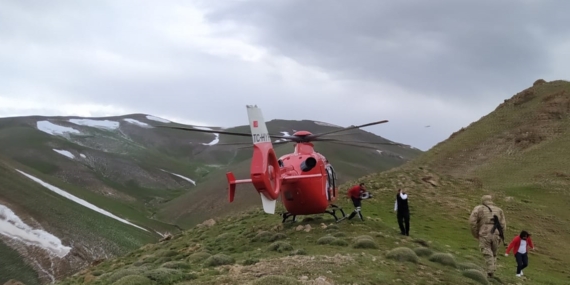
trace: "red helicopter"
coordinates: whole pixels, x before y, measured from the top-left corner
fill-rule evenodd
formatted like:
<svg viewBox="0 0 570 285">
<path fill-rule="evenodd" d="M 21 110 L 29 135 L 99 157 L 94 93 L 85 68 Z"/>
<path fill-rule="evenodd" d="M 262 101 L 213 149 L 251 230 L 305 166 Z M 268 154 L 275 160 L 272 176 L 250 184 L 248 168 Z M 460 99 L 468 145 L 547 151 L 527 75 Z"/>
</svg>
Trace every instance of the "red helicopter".
<svg viewBox="0 0 570 285">
<path fill-rule="evenodd" d="M 337 222 L 341 220 L 347 217 L 342 208 L 334 204 L 337 198 L 337 181 L 334 169 L 325 156 L 315 151 L 312 141 L 336 142 L 341 144 L 376 149 L 368 146 L 349 144 L 352 143 L 403 145 L 398 143 L 353 141 L 346 141 L 321 137 L 330 134 L 389 122 L 385 120 L 357 126 L 353 126 L 318 134 L 313 134 L 307 131 L 297 131 L 292 136 L 276 135 L 269 135 L 261 110 L 256 106 L 246 105 L 251 133 L 242 133 L 180 127 L 160 126 L 164 127 L 191 131 L 241 136 L 251 136 L 253 141 L 253 154 L 250 171 L 250 179 L 243 179 L 237 180 L 232 172 L 227 172 L 226 176 L 229 184 L 229 203 L 233 202 L 237 184 L 252 183 L 260 195 L 264 211 L 270 214 L 275 214 L 276 202 L 279 196 L 287 211 L 281 215 L 283 224 L 291 215 L 295 223 L 297 215 L 307 215 L 327 213 L 332 215 Z M 296 143 L 294 152 L 277 158 L 273 148 L 273 144 L 283 144 L 291 142 Z M 340 220 L 336 215 L 336 210 L 340 210 L 343 216 Z M 365 199 L 371 197 L 366 191 L 361 198 Z M 280 141 L 272 143 L 271 138 L 280 139 Z M 234 145 L 238 143 L 218 144 L 219 145 Z"/>
</svg>

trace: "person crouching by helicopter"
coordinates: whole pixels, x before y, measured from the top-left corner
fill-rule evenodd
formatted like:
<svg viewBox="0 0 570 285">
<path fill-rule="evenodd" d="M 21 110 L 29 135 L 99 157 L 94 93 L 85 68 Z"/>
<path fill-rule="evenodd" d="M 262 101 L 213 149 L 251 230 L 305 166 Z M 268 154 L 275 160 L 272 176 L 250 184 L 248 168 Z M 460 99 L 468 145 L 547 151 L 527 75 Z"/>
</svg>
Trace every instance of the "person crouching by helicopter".
<svg viewBox="0 0 570 285">
<path fill-rule="evenodd" d="M 362 221 L 364 221 L 363 217 L 361 213 L 361 205 L 362 195 L 366 193 L 366 190 L 365 183 L 361 183 L 358 185 L 356 185 L 352 187 L 348 190 L 348 194 L 352 201 L 355 208 L 355 210 L 349 215 L 348 219 L 351 220 L 357 213 Z"/>
</svg>

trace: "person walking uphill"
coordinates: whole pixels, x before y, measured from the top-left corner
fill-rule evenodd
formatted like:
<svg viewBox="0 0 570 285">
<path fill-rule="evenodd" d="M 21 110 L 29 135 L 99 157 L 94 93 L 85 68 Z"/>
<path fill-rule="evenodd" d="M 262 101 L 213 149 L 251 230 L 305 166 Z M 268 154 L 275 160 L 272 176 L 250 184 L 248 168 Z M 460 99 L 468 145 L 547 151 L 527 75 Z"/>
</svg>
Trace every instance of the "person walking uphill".
<svg viewBox="0 0 570 285">
<path fill-rule="evenodd" d="M 511 250 L 515 253 L 515 257 L 517 262 L 517 267 L 516 276 L 519 277 L 523 275 L 522 270 L 528 266 L 528 256 L 527 254 L 529 246 L 533 250 L 535 249 L 531 238 L 531 235 L 527 232 L 523 230 L 519 235 L 514 237 L 507 248 L 505 254 L 506 257 Z"/>
<path fill-rule="evenodd" d="M 405 191 L 398 189 L 398 194 L 396 195 L 396 199 L 394 211 L 398 212 L 397 213 L 397 219 L 402 236 L 403 235 L 409 236 L 409 231 L 410 227 L 409 223 L 410 219 L 410 216 L 408 204 L 408 196 Z"/>
<path fill-rule="evenodd" d="M 469 218 L 469 222 L 471 230 L 471 234 L 479 241 L 479 247 L 485 259 L 487 270 L 488 277 L 494 277 L 494 273 L 496 269 L 498 247 L 501 240 L 504 242 L 504 236 L 503 234 L 506 229 L 506 221 L 503 210 L 494 204 L 490 195 L 484 195 L 481 199 L 481 205 L 477 205 L 472 211 Z"/>
<path fill-rule="evenodd" d="M 359 183 L 361 184 L 353 186 L 349 189 L 348 194 L 352 201 L 355 208 L 355 209 L 350 215 L 347 220 L 351 220 L 357 213 L 362 221 L 364 221 L 363 217 L 361 213 L 361 199 L 362 201 L 361 195 L 365 192 L 366 188 L 364 183 Z"/>
</svg>

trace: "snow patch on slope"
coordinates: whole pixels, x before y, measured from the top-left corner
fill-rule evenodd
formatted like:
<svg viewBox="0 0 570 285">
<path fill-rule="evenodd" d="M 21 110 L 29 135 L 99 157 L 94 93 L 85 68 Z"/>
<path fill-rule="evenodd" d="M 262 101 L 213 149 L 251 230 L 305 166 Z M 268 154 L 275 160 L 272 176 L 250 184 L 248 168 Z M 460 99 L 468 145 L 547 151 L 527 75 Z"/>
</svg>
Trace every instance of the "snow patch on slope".
<svg viewBox="0 0 570 285">
<path fill-rule="evenodd" d="M 160 169 L 161 171 L 166 172 L 181 178 L 188 181 L 193 184 L 196 185 L 195 181 L 187 177 L 174 173 L 161 169 Z"/>
<path fill-rule="evenodd" d="M 145 117 L 149 120 L 165 123 L 171 123 L 170 121 L 165 119 L 149 115 L 148 115 Z"/>
<path fill-rule="evenodd" d="M 219 143 L 219 134 L 217 133 L 211 133 L 215 135 L 214 141 L 213 139 L 210 143 L 201 143 L 204 145 L 214 145 L 218 143 Z M 201 127 L 193 126 L 193 128 L 203 130 L 212 130 L 211 128 L 205 127 Z"/>
<path fill-rule="evenodd" d="M 63 135 L 67 133 L 74 133 L 79 134 L 81 133 L 77 130 L 70 127 L 66 127 L 57 125 L 45 120 L 42 121 L 37 121 L 36 125 L 38 130 L 42 131 L 51 135 Z"/>
<path fill-rule="evenodd" d="M 335 127 L 342 128 L 341 126 L 328 123 L 319 121 L 314 121 L 315 124 L 324 126 Z"/>
<path fill-rule="evenodd" d="M 54 149 L 52 150 L 60 154 L 70 158 L 73 159 L 76 157 L 70 152 L 66 150 L 62 150 Z"/>
<path fill-rule="evenodd" d="M 384 152 L 380 150 L 375 150 L 379 153 L 382 154 Z"/>
<path fill-rule="evenodd" d="M 123 119 L 123 120 L 129 123 L 137 125 L 141 127 L 148 128 L 152 127 L 149 124 L 142 122 L 139 121 L 134 119 L 128 118 L 127 118 Z"/>
<path fill-rule="evenodd" d="M 81 157 L 85 159 L 86 157 L 86 155 L 82 154 L 80 154 Z"/>
<path fill-rule="evenodd" d="M 29 246 L 37 246 L 47 251 L 52 255 L 62 258 L 70 252 L 71 248 L 72 247 L 64 246 L 59 238 L 41 229 L 34 229 L 21 220 L 11 209 L 4 205 L 0 204 L 0 234 L 8 237 L 14 240 L 20 241 Z"/>
<path fill-rule="evenodd" d="M 109 212 L 98 207 L 84 200 L 72 195 L 61 189 L 45 182 L 35 177 L 17 169 L 16 170 L 30 179 L 45 187 L 54 192 L 62 196 L 79 204 L 102 214 L 117 220 L 126 224 L 128 224 L 148 232 L 149 231 L 128 221 L 124 219 L 118 217 Z"/>
<path fill-rule="evenodd" d="M 105 120 L 80 119 L 71 119 L 68 121 L 74 124 L 98 128 L 103 129 L 111 129 L 111 130 L 119 128 L 119 123 L 115 121 Z"/>
</svg>

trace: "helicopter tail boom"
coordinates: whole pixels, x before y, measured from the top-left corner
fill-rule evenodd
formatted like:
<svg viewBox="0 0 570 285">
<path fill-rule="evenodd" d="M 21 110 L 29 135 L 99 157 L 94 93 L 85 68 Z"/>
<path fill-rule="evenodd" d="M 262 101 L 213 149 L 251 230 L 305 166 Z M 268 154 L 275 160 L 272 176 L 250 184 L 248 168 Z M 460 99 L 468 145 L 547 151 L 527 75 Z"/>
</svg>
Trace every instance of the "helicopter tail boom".
<svg viewBox="0 0 570 285">
<path fill-rule="evenodd" d="M 302 179 L 313 178 L 318 178 L 322 177 L 322 174 L 312 174 L 308 175 L 298 175 L 286 176 L 281 178 L 283 183 L 284 184 L 288 183 L 292 183 L 297 182 Z"/>
<path fill-rule="evenodd" d="M 237 184 L 248 183 L 252 183 L 255 188 L 260 195 L 264 211 L 270 214 L 275 214 L 276 202 L 279 196 L 281 185 L 281 170 L 267 128 L 260 109 L 256 106 L 247 105 L 247 111 L 251 130 L 251 134 L 253 142 L 253 155 L 250 170 L 250 175 L 251 179 L 236 180 L 233 172 L 227 172 L 226 175 L 229 186 L 229 201 L 233 202 L 235 195 Z"/>
<path fill-rule="evenodd" d="M 253 145 L 253 155 L 250 170 L 250 174 L 252 182 L 255 188 L 261 196 L 262 204 L 265 212 L 271 214 L 275 213 L 276 200 L 279 198 L 281 182 L 280 167 L 267 128 L 261 109 L 256 106 L 248 105 L 247 110 Z"/>
<path fill-rule="evenodd" d="M 246 179 L 236 180 L 235 175 L 231 172 L 227 172 L 226 175 L 228 181 L 229 187 L 229 201 L 230 203 L 234 201 L 235 193 L 236 188 L 237 184 L 251 183 L 253 181 L 250 179 Z"/>
</svg>

